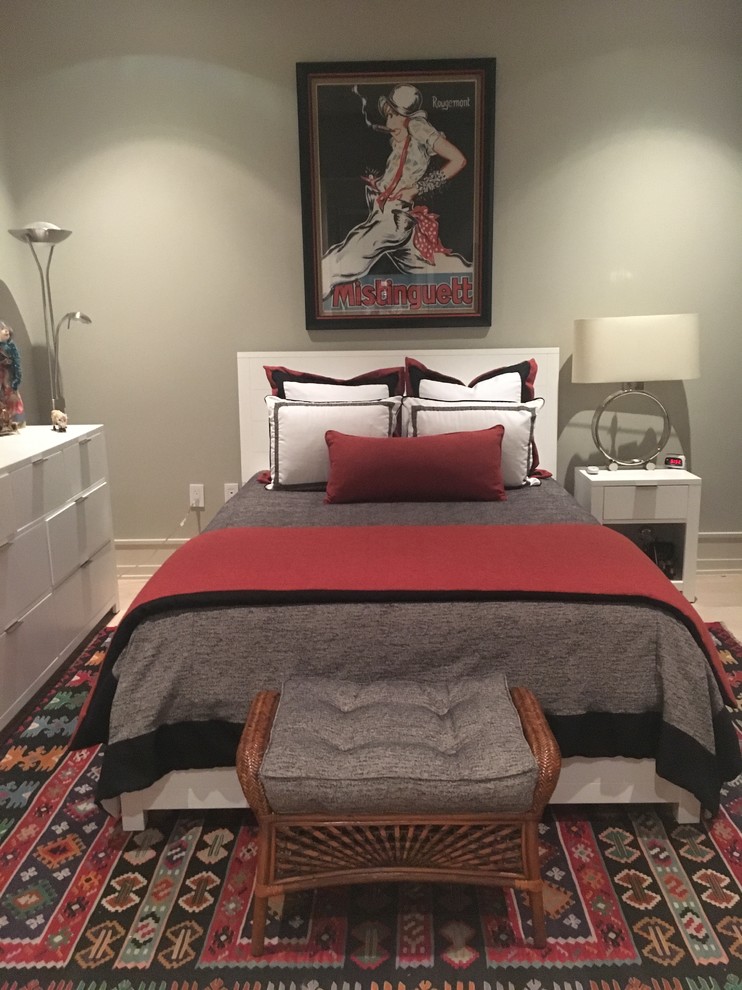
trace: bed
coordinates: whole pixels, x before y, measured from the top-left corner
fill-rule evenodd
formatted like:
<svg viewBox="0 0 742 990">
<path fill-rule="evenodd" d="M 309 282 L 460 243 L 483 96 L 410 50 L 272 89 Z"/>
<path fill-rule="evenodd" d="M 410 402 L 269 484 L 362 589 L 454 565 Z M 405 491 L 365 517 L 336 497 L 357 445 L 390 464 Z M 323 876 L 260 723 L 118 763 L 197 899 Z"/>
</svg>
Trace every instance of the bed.
<svg viewBox="0 0 742 990">
<path fill-rule="evenodd" d="M 314 392 L 268 400 L 264 367 L 294 369 L 346 382 L 370 369 L 404 368 L 405 352 L 241 353 L 238 357 L 242 486 L 199 537 L 182 548 L 158 571 L 122 619 L 73 745 L 105 743 L 98 797 L 130 829 L 142 829 L 148 810 L 245 806 L 232 762 L 250 697 L 298 669 L 336 675 L 454 677 L 497 667 L 538 694 L 567 758 L 553 802 L 668 802 L 680 820 L 698 820 L 702 806 L 714 810 L 721 782 L 740 771 L 739 747 L 721 696 L 725 687 L 713 645 L 693 609 L 632 544 L 596 523 L 551 476 L 556 470 L 559 351 L 552 349 L 418 352 L 405 373 L 435 370 L 435 387 L 476 388 L 483 369 L 539 368 L 535 382 L 522 371 L 519 397 L 439 400 L 420 394 L 408 403 L 395 396 L 318 401 Z M 445 459 L 467 429 L 447 429 L 473 415 L 467 464 L 497 443 L 502 473 L 462 484 L 492 485 L 505 496 L 425 499 L 415 491 L 419 471 L 400 497 L 365 501 L 356 479 L 366 469 L 366 484 L 399 486 L 406 462 L 389 474 L 375 458 L 396 453 Z M 345 420 L 327 439 L 331 457 L 330 480 L 306 486 L 307 429 L 313 416 L 360 415 L 362 405 L 380 432 L 358 438 Z M 415 432 L 415 447 L 385 432 L 407 414 L 404 432 Z M 482 426 L 478 419 L 489 401 L 506 427 Z M 271 453 L 272 484 L 259 474 L 266 466 Z"/>
</svg>

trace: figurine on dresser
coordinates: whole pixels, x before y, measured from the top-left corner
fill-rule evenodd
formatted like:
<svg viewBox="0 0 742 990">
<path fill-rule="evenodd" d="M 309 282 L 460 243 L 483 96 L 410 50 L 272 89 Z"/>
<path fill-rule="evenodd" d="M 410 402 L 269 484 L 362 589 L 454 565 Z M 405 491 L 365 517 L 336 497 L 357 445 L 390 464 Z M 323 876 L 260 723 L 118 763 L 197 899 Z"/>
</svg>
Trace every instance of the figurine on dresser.
<svg viewBox="0 0 742 990">
<path fill-rule="evenodd" d="M 52 429 L 56 432 L 66 432 L 68 423 L 68 418 L 65 412 L 54 408 L 51 412 Z"/>
<path fill-rule="evenodd" d="M 18 390 L 21 382 L 21 372 L 20 355 L 17 347 L 13 340 L 13 330 L 8 324 L 0 319 L 0 435 L 12 433 L 18 429 L 20 418 L 23 412 L 23 403 Z"/>
</svg>

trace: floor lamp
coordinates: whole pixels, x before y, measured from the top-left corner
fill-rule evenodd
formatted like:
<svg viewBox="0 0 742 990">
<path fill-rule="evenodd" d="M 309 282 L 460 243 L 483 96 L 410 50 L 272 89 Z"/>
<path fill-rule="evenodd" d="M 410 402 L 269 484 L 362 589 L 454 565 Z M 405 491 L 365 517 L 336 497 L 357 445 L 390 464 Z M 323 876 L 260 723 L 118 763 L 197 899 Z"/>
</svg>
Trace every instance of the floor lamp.
<svg viewBox="0 0 742 990">
<path fill-rule="evenodd" d="M 67 314 L 55 325 L 50 278 L 50 266 L 56 245 L 69 237 L 72 232 L 47 222 L 34 222 L 21 229 L 11 229 L 9 233 L 28 244 L 33 255 L 39 274 L 41 285 L 45 336 L 47 351 L 52 403 L 52 408 L 65 413 L 65 399 L 60 395 L 61 385 L 59 363 L 59 331 L 66 320 L 68 327 L 73 320 L 90 323 L 90 318 L 79 312 Z M 48 246 L 45 263 L 43 265 L 36 246 L 44 244 Z"/>
<path fill-rule="evenodd" d="M 664 447 L 670 435 L 670 423 L 667 411 L 658 398 L 645 390 L 644 381 L 684 380 L 700 377 L 698 314 L 665 314 L 656 315 L 579 319 L 574 322 L 574 339 L 572 381 L 582 383 L 623 382 L 622 387 L 608 396 L 596 409 L 592 423 L 592 437 L 596 447 L 608 460 L 610 469 L 616 470 L 618 466 L 653 467 L 650 463 Z M 655 404 L 662 417 L 662 436 L 649 456 L 621 460 L 603 446 L 599 431 L 601 417 L 610 405 L 624 395 L 643 395 Z"/>
</svg>

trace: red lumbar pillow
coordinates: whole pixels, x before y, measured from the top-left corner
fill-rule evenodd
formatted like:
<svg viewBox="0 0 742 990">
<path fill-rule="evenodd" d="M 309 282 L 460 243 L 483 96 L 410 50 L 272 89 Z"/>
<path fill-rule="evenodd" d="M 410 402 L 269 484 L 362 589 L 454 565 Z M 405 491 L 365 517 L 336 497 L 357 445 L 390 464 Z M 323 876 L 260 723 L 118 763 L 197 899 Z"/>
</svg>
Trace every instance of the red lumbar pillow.
<svg viewBox="0 0 742 990">
<path fill-rule="evenodd" d="M 354 436 L 331 430 L 325 433 L 330 465 L 325 502 L 505 500 L 506 496 L 500 468 L 501 448 L 504 428 L 499 425 L 489 429 L 415 437 L 390 437 L 386 438 Z"/>
</svg>

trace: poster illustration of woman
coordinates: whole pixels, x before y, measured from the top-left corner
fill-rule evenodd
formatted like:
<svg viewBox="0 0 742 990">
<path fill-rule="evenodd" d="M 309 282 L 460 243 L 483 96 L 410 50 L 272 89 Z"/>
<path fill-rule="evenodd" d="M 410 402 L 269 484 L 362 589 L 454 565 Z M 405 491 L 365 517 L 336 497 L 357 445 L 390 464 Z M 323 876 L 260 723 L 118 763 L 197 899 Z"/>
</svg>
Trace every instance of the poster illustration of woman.
<svg viewBox="0 0 742 990">
<path fill-rule="evenodd" d="M 494 59 L 460 62 L 298 65 L 307 327 L 485 326 L 490 324 L 491 243 Z"/>
</svg>

